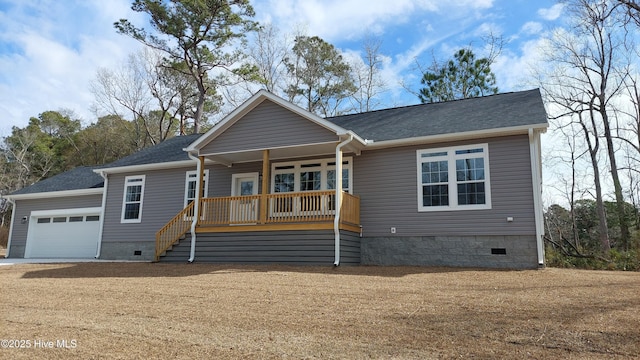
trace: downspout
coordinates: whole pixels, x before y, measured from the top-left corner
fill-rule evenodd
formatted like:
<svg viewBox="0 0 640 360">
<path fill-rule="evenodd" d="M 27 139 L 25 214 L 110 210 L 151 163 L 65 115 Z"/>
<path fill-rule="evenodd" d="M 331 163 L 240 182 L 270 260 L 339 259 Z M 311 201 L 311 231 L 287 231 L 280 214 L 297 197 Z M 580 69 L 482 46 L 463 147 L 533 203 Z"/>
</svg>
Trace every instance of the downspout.
<svg viewBox="0 0 640 360">
<path fill-rule="evenodd" d="M 98 241 L 95 258 L 99 259 L 101 255 L 101 247 L 103 236 L 104 223 L 106 208 L 107 195 L 108 187 L 108 175 L 104 171 L 100 171 L 99 174 L 104 180 L 101 209 L 100 224 L 98 237 Z"/>
<path fill-rule="evenodd" d="M 336 159 L 335 182 L 336 182 L 335 189 L 336 193 L 335 197 L 336 205 L 334 221 L 335 259 L 334 266 L 339 266 L 340 262 L 340 216 L 342 204 L 342 153 L 341 149 L 353 140 L 353 134 L 349 133 L 349 138 L 340 143 L 336 147 Z"/>
<path fill-rule="evenodd" d="M 540 138 L 539 134 L 534 131 L 531 127 L 528 131 L 530 146 L 531 172 L 532 172 L 533 197 L 534 203 L 534 213 L 536 234 L 538 261 L 539 266 L 544 266 L 544 244 L 543 242 L 544 230 L 542 200 L 541 175 L 540 152 L 540 147 L 539 142 Z"/>
<path fill-rule="evenodd" d="M 195 157 L 190 153 L 188 153 L 189 158 L 197 162 L 197 167 L 198 179 L 196 183 L 196 195 L 194 207 L 194 212 L 190 229 L 191 239 L 190 256 L 187 263 L 192 263 L 195 258 L 196 234 L 196 229 L 200 215 L 199 209 L 200 207 L 202 189 L 202 181 L 201 177 L 202 167 L 202 163 L 199 158 Z"/>
<path fill-rule="evenodd" d="M 5 257 L 5 258 L 9 258 L 10 254 L 11 248 L 12 235 L 15 218 L 16 209 L 16 205 L 15 201 L 9 198 L 6 199 L 12 204 L 12 208 L 11 223 L 10 223 L 8 239 L 6 252 Z"/>
</svg>

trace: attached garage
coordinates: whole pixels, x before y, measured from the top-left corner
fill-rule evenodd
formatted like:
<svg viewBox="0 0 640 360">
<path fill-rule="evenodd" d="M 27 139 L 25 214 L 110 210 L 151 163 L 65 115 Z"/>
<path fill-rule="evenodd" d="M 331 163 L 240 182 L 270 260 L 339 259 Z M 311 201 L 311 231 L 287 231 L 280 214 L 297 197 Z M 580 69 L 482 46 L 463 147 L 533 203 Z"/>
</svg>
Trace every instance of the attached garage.
<svg viewBox="0 0 640 360">
<path fill-rule="evenodd" d="M 57 210 L 32 211 L 29 221 L 25 254 L 25 258 L 92 258 L 96 256 L 100 231 L 100 220 L 101 208 L 94 208 L 65 209 Z"/>
</svg>

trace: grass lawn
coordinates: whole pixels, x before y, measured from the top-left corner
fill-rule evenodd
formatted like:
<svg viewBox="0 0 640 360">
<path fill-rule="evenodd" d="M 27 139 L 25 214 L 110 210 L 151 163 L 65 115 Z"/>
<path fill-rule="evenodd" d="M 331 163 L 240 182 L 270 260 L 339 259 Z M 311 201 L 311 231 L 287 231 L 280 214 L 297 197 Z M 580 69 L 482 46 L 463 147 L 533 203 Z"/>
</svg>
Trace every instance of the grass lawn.
<svg viewBox="0 0 640 360">
<path fill-rule="evenodd" d="M 341 267 L 225 266 L 201 264 L 84 263 L 0 266 L 0 339 L 23 340 L 4 342 L 0 352 L 1 359 L 50 359 L 67 358 L 98 359 L 160 358 L 177 359 L 347 359 L 530 358 L 617 359 L 636 358 L 640 353 L 640 273 L 550 269 L 526 271 L 509 271 L 408 267 Z M 11 344 L 30 348 L 6 348 Z"/>
</svg>

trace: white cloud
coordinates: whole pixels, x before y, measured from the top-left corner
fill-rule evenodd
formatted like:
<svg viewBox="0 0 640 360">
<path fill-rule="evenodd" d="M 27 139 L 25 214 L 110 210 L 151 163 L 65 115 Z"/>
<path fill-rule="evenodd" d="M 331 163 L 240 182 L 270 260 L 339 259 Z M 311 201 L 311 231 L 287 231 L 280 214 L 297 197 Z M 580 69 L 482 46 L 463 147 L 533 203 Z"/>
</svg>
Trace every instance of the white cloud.
<svg viewBox="0 0 640 360">
<path fill-rule="evenodd" d="M 7 12 L 0 15 L 0 63 L 0 110 L 3 114 L 3 120 L 0 124 L 0 136 L 8 135 L 12 126 L 24 127 L 30 118 L 48 110 L 69 109 L 87 122 L 95 120 L 89 109 L 93 98 L 88 89 L 89 81 L 94 78 L 97 67 L 115 67 L 125 57 L 140 46 L 137 42 L 116 33 L 112 23 L 122 17 L 140 19 L 129 8 L 129 0 L 114 0 L 109 2 L 97 1 L 75 3 L 47 1 L 17 2 L 5 8 Z"/>
<path fill-rule="evenodd" d="M 564 8 L 564 4 L 560 3 L 558 3 L 549 8 L 542 8 L 538 10 L 538 15 L 542 17 L 545 20 L 552 21 L 558 19 L 561 15 Z"/>
<path fill-rule="evenodd" d="M 492 69 L 495 74 L 501 91 L 514 91 L 520 89 L 528 89 L 538 86 L 532 82 L 533 69 L 543 62 L 543 56 L 545 49 L 548 45 L 546 40 L 540 38 L 523 43 L 517 53 L 513 51 L 507 51 L 498 57 L 492 67 Z"/>
<path fill-rule="evenodd" d="M 538 34 L 542 32 L 543 28 L 542 24 L 538 22 L 529 21 L 522 26 L 521 31 L 526 34 L 530 35 L 534 35 Z"/>
<path fill-rule="evenodd" d="M 316 35 L 330 42 L 334 42 L 338 40 L 355 39 L 366 33 L 382 34 L 387 26 L 407 23 L 429 13 L 439 13 L 444 14 L 448 17 L 457 14 L 466 14 L 477 9 L 485 9 L 492 6 L 494 0 L 468 0 L 452 2 L 444 2 L 433 0 L 395 0 L 391 2 L 387 0 L 307 0 L 303 2 L 291 0 L 270 0 L 266 1 L 256 1 L 253 5 L 259 18 L 256 20 L 263 21 L 259 14 L 269 14 L 267 19 L 276 24 L 285 31 L 296 28 L 301 24 L 305 25 L 310 35 Z"/>
</svg>

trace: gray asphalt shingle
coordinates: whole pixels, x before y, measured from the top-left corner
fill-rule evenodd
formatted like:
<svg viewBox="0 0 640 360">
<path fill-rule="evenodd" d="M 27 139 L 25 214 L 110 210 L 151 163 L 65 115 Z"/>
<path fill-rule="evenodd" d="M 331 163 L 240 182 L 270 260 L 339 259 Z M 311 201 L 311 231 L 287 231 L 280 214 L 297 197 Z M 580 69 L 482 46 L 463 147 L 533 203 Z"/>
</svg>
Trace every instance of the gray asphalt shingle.
<svg viewBox="0 0 640 360">
<path fill-rule="evenodd" d="M 103 178 L 99 175 L 93 172 L 94 167 L 81 166 L 38 182 L 30 186 L 24 188 L 12 193 L 14 195 L 57 191 L 78 190 L 83 189 L 100 188 L 104 186 Z"/>
<path fill-rule="evenodd" d="M 339 126 L 353 131 L 362 138 L 376 141 L 391 140 L 465 132 L 547 123 L 546 114 L 539 90 L 535 89 L 526 91 L 505 93 L 482 97 L 438 103 L 422 104 L 341 116 L 326 119 Z"/>
</svg>

